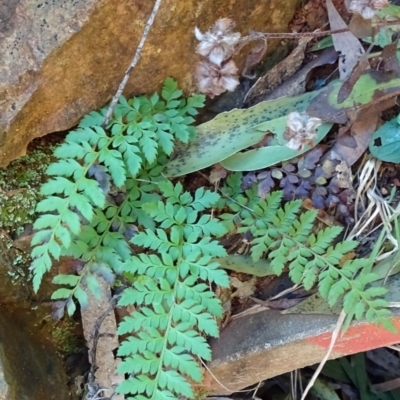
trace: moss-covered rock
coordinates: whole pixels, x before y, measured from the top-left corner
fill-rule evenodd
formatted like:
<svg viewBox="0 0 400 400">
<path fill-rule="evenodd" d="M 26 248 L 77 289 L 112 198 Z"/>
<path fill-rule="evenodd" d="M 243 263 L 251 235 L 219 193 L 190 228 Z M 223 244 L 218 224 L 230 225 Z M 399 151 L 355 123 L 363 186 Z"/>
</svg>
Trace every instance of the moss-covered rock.
<svg viewBox="0 0 400 400">
<path fill-rule="evenodd" d="M 37 147 L 25 156 L 12 162 L 8 167 L 0 170 L 0 229 L 3 229 L 14 238 L 20 235 L 26 225 L 33 222 L 36 204 L 40 198 L 39 191 L 41 185 L 46 179 L 46 169 L 52 159 L 52 147 L 46 148 Z"/>
</svg>

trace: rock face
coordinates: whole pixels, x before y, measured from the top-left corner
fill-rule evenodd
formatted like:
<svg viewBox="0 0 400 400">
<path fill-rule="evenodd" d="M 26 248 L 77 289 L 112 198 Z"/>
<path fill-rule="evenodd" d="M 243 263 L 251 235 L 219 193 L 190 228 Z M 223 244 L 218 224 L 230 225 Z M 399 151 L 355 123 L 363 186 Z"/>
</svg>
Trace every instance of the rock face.
<svg viewBox="0 0 400 400">
<path fill-rule="evenodd" d="M 15 323 L 14 319 L 0 313 L 0 400 L 71 400 L 72 396 L 67 389 L 67 378 L 63 369 L 61 361 L 53 349 L 38 341 L 25 331 L 23 327 Z"/>
<path fill-rule="evenodd" d="M 153 5 L 153 1 L 131 0 L 1 0 L 0 5 L 0 47 L 2 51 L 0 62 L 0 166 L 5 166 L 12 160 L 24 154 L 27 145 L 32 139 L 52 132 L 66 130 L 76 124 L 83 115 L 104 105 L 115 92 L 134 53 Z M 218 18 L 228 17 L 237 21 L 237 30 L 244 34 L 250 29 L 267 32 L 285 31 L 299 0 L 264 0 L 163 0 L 159 11 L 143 51 L 141 60 L 132 74 L 125 92 L 128 95 L 153 92 L 158 89 L 168 75 L 178 80 L 181 87 L 188 91 L 193 89 L 192 74 L 193 68 L 198 59 L 195 53 L 196 40 L 193 34 L 194 26 L 206 31 Z"/>
<path fill-rule="evenodd" d="M 1 359 L 0 360 L 0 400 L 7 400 L 7 398 L 9 390 L 7 382 L 5 381 L 4 374 L 4 367 L 3 367 Z"/>
</svg>

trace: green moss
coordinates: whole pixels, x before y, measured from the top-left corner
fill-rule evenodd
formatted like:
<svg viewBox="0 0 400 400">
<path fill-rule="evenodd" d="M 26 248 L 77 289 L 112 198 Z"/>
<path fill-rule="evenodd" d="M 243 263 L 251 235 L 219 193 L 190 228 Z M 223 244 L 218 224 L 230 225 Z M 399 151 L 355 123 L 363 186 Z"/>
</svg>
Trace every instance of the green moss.
<svg viewBox="0 0 400 400">
<path fill-rule="evenodd" d="M 5 229 L 8 233 L 19 234 L 24 225 L 33 222 L 33 218 L 38 197 L 38 195 L 36 191 L 32 189 L 19 189 L 6 192 L 0 189 L 0 228 Z"/>
<path fill-rule="evenodd" d="M 38 189 L 46 179 L 46 174 L 45 172 L 48 166 L 54 159 L 52 155 L 54 148 L 49 146 L 48 148 L 38 147 L 33 150 L 26 155 L 10 163 L 8 167 L 0 170 L 0 187 L 6 191 L 25 188 Z"/>
<path fill-rule="evenodd" d="M 206 399 L 207 396 L 211 396 L 210 395 L 209 391 L 203 388 L 194 386 L 196 387 L 192 388 L 194 389 L 194 400 L 202 400 Z"/>
<path fill-rule="evenodd" d="M 53 160 L 51 155 L 54 150 L 50 147 L 46 149 L 39 147 L 17 160 L 13 161 L 8 167 L 0 170 L 0 227 L 14 236 L 21 233 L 25 225 L 33 222 L 35 209 L 37 203 L 40 198 L 39 193 L 39 188 L 46 179 L 46 170 L 48 166 Z"/>
<path fill-rule="evenodd" d="M 75 332 L 77 324 L 71 318 L 65 318 L 56 324 L 54 323 L 52 331 L 52 337 L 53 341 L 59 352 L 63 355 L 75 353 L 80 351 L 84 348 L 85 344 L 83 339 L 79 338 Z"/>
</svg>

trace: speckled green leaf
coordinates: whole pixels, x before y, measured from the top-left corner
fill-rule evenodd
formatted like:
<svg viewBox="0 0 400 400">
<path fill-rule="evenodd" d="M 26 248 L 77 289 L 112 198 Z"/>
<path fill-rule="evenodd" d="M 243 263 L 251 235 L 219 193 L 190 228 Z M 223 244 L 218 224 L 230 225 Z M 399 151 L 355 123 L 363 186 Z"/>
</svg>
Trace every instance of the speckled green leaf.
<svg viewBox="0 0 400 400">
<path fill-rule="evenodd" d="M 286 117 L 288 113 L 294 110 L 301 112 L 305 110 L 311 101 L 319 92 L 318 91 L 292 97 L 285 97 L 261 103 L 248 109 L 236 109 L 229 112 L 220 114 L 212 120 L 197 127 L 196 133 L 197 138 L 188 145 L 177 146 L 175 155 L 171 161 L 167 164 L 165 172 L 167 176 L 181 176 L 202 169 L 219 162 L 246 148 L 259 142 L 265 135 L 269 131 L 273 132 L 282 130 L 282 126 L 286 123 Z"/>
<path fill-rule="evenodd" d="M 338 96 L 340 97 L 340 91 L 342 91 L 342 84 L 337 81 L 333 82 L 314 97 L 306 111 L 309 116 L 321 118 L 325 122 L 330 122 L 342 124 L 346 124 L 350 119 L 349 113 L 353 113 L 360 109 L 370 107 L 372 111 L 376 105 L 383 101 L 400 94 L 400 78 L 394 73 L 386 73 L 374 70 L 369 70 L 363 73 L 354 85 L 349 95 L 345 97 L 344 101 L 339 103 Z"/>
<path fill-rule="evenodd" d="M 380 127 L 373 135 L 370 142 L 369 148 L 373 156 L 383 161 L 396 163 L 400 163 L 400 118 L 398 117 L 387 122 Z"/>
<path fill-rule="evenodd" d="M 221 162 L 221 165 L 226 169 L 234 171 L 252 171 L 269 167 L 283 161 L 289 160 L 302 154 L 310 149 L 310 147 L 305 147 L 302 151 L 297 151 L 289 148 L 284 145 L 277 145 L 273 146 L 263 147 L 243 152 L 237 153 Z M 332 123 L 325 123 L 318 128 L 316 137 L 314 141 L 315 145 L 323 139 L 329 131 L 332 126 Z M 278 128 L 278 124 L 275 132 L 278 137 L 278 141 L 282 136 L 286 127 L 286 117 L 278 119 L 284 121 Z"/>
</svg>

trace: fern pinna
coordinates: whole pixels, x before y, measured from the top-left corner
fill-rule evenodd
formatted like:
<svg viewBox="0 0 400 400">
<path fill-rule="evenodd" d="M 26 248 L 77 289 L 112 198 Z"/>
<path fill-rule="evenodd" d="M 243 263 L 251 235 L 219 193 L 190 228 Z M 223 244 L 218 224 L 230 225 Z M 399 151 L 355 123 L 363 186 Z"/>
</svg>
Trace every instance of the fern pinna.
<svg viewBox="0 0 400 400">
<path fill-rule="evenodd" d="M 218 201 L 218 194 L 198 189 L 193 198 L 188 192 L 182 192 L 182 186 L 178 183 L 175 187 L 168 181 L 158 184 L 164 200 L 144 204 L 142 208 L 158 225 L 157 230 L 147 229 L 133 237 L 132 243 L 154 251 L 152 254 L 142 253 L 137 256 L 133 256 L 125 263 L 124 272 L 142 277 L 134 281 L 133 287 L 124 290 L 119 304 L 124 306 L 133 305 L 138 308 L 119 325 L 118 332 L 121 336 L 127 333 L 131 335 L 119 348 L 118 354 L 125 357 L 118 367 L 120 373 L 129 374 L 129 378 L 120 385 L 119 391 L 126 394 L 130 393 L 141 398 L 147 397 L 155 400 L 174 399 L 180 396 L 193 397 L 192 388 L 185 376 L 199 383 L 202 377 L 201 370 L 194 356 L 210 361 L 211 353 L 208 344 L 198 331 L 211 336 L 218 336 L 218 328 L 214 317 L 222 317 L 222 307 L 205 282 L 215 283 L 222 286 L 230 286 L 227 274 L 219 266 L 215 259 L 226 255 L 225 249 L 216 241 L 211 239 L 227 233 L 223 223 L 203 212 Z"/>
<path fill-rule="evenodd" d="M 389 318 L 390 312 L 387 308 L 388 304 L 382 297 L 388 291 L 383 287 L 367 286 L 380 278 L 370 270 L 374 260 L 368 259 L 354 259 L 341 262 L 345 255 L 358 247 L 358 242 L 347 240 L 334 244 L 343 228 L 335 226 L 321 230 L 316 234 L 312 233 L 317 215 L 317 210 L 301 211 L 302 200 L 291 201 L 282 206 L 282 191 L 271 192 L 265 199 L 258 198 L 255 184 L 251 189 L 244 191 L 240 189 L 241 173 L 236 173 L 228 177 L 226 188 L 221 189 L 225 196 L 220 201 L 219 207 L 228 206 L 233 213 L 222 214 L 220 218 L 231 228 L 235 223 L 239 233 L 250 232 L 252 236 L 251 257 L 255 261 L 266 255 L 271 262 L 272 269 L 279 276 L 287 266 L 289 270 L 289 275 L 294 283 L 303 284 L 306 290 L 310 290 L 317 281 L 321 297 L 327 300 L 332 308 L 343 295 L 343 308 L 347 315 L 346 327 L 354 317 L 358 320 L 365 316 L 366 320 L 370 322 L 374 319 L 388 328 L 393 328 Z"/>
</svg>

